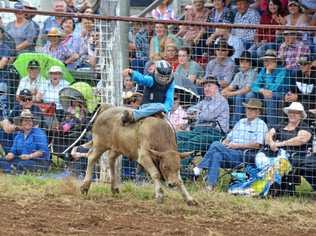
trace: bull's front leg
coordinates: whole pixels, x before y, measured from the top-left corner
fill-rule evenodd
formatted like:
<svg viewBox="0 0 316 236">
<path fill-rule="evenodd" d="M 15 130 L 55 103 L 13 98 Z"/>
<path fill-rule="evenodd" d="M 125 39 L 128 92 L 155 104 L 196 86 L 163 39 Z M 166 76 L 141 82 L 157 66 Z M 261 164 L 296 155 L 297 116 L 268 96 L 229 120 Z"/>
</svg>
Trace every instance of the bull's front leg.
<svg viewBox="0 0 316 236">
<path fill-rule="evenodd" d="M 139 156 L 138 163 L 143 166 L 144 169 L 148 172 L 152 179 L 154 183 L 155 191 L 155 196 L 157 203 L 163 203 L 164 199 L 164 194 L 160 180 L 161 178 L 161 176 L 158 170 L 154 164 L 150 156 L 145 154 L 146 153 L 141 153 Z"/>
<path fill-rule="evenodd" d="M 93 168 L 95 164 L 95 162 L 99 159 L 103 152 L 104 151 L 98 150 L 95 148 L 91 148 L 88 155 L 88 162 L 87 166 L 86 173 L 83 183 L 80 188 L 82 194 L 87 194 L 89 190 L 91 184 L 93 172 Z"/>
<path fill-rule="evenodd" d="M 178 175 L 179 180 L 178 189 L 180 192 L 182 196 L 188 205 L 198 205 L 198 202 L 192 198 L 192 197 L 187 190 L 184 184 L 180 175 L 180 171 Z"/>
<path fill-rule="evenodd" d="M 118 177 L 116 171 L 116 166 L 115 166 L 117 158 L 120 155 L 117 152 L 113 151 L 109 151 L 108 156 L 109 165 L 110 169 L 111 186 L 111 190 L 112 194 L 117 194 L 119 193 L 119 189 L 118 182 L 117 183 Z"/>
</svg>

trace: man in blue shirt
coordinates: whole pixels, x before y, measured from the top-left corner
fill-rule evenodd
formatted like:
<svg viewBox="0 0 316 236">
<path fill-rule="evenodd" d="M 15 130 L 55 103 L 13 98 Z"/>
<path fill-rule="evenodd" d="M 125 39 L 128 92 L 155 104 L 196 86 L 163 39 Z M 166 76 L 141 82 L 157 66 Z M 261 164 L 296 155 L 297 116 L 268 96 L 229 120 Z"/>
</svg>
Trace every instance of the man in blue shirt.
<svg viewBox="0 0 316 236">
<path fill-rule="evenodd" d="M 145 87 L 142 105 L 138 109 L 131 112 L 127 110 L 124 113 L 121 120 L 123 125 L 140 120 L 140 119 L 162 112 L 166 113 L 171 111 L 173 106 L 174 88 L 175 84 L 172 71 L 172 67 L 166 60 L 160 60 L 155 63 L 155 72 L 151 75 L 144 75 L 138 72 L 131 69 L 125 69 L 123 72 L 123 77 L 130 76 L 134 82 Z"/>
<path fill-rule="evenodd" d="M 281 103 L 283 99 L 284 94 L 289 90 L 289 83 L 287 80 L 287 73 L 286 69 L 279 66 L 276 52 L 272 49 L 268 49 L 265 54 L 261 59 L 263 59 L 264 67 L 260 71 L 251 87 L 251 92 L 246 95 L 246 101 L 252 98 L 256 98 L 263 99 L 265 107 L 266 121 L 269 127 L 277 125 L 280 121 L 279 114 L 280 109 L 282 105 Z"/>
<path fill-rule="evenodd" d="M 234 168 L 243 162 L 243 151 L 246 149 L 259 149 L 264 143 L 265 135 L 268 129 L 264 121 L 258 118 L 262 109 L 262 101 L 255 99 L 251 99 L 247 104 L 243 103 L 246 108 L 246 118 L 241 119 L 234 127 L 223 142 L 213 142 L 202 160 L 194 170 L 194 175 L 199 175 L 202 169 L 208 169 L 208 190 L 213 190 L 217 182 L 219 174 L 220 168 Z"/>
<path fill-rule="evenodd" d="M 46 135 L 44 131 L 39 128 L 34 128 L 34 118 L 30 110 L 26 109 L 22 111 L 22 112 L 19 118 L 19 124 L 22 130 L 18 132 L 14 139 L 11 149 L 4 159 L 0 160 L 0 168 L 6 173 L 11 173 L 13 166 L 20 172 L 23 171 L 28 171 L 47 170 L 50 163 L 50 156 L 48 148 L 48 140 Z"/>
</svg>

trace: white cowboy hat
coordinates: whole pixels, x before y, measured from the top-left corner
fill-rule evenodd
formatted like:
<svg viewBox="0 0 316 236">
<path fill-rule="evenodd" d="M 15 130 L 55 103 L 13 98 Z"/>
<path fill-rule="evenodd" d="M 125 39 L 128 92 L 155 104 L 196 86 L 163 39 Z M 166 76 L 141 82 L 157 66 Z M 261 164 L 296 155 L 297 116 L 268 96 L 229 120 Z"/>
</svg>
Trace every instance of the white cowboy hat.
<svg viewBox="0 0 316 236">
<path fill-rule="evenodd" d="M 288 114 L 289 111 L 298 111 L 302 112 L 302 113 L 304 120 L 307 116 L 307 115 L 302 104 L 299 102 L 292 102 L 290 105 L 290 106 L 283 108 L 284 113 Z"/>
</svg>

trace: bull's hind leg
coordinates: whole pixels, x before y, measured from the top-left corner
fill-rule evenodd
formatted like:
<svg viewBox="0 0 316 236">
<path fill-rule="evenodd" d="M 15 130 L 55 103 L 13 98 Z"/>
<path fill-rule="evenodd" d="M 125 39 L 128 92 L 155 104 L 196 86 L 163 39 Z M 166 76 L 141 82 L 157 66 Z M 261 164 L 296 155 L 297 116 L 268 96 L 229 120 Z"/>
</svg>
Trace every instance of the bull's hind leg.
<svg viewBox="0 0 316 236">
<path fill-rule="evenodd" d="M 143 167 L 150 175 L 154 183 L 155 189 L 155 197 L 158 203 L 163 203 L 164 197 L 164 193 L 160 182 L 161 176 L 158 170 L 152 160 L 149 154 L 145 151 L 140 151 L 138 161 L 139 164 L 143 166 Z"/>
<path fill-rule="evenodd" d="M 110 169 L 111 181 L 111 190 L 112 194 L 117 194 L 119 193 L 119 189 L 118 182 L 117 183 L 118 177 L 116 172 L 116 168 L 115 166 L 117 158 L 119 155 L 120 154 L 114 151 L 109 151 L 108 156 L 109 165 Z"/>
<path fill-rule="evenodd" d="M 95 162 L 99 159 L 103 152 L 103 151 L 93 147 L 90 151 L 88 155 L 88 162 L 87 166 L 86 173 L 83 183 L 80 188 L 82 194 L 87 194 L 89 190 L 91 184 L 93 172 L 93 168 L 95 164 Z"/>
</svg>

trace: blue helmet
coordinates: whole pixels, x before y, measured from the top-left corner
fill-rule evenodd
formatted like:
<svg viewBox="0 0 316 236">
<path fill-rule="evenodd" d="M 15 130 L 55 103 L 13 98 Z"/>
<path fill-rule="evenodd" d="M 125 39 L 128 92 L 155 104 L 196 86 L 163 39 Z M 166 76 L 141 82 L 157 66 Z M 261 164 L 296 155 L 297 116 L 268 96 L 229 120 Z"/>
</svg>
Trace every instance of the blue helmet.
<svg viewBox="0 0 316 236">
<path fill-rule="evenodd" d="M 161 85 L 166 85 L 170 83 L 173 80 L 172 67 L 169 62 L 168 62 L 165 60 L 159 60 L 155 62 L 155 68 L 154 77 L 156 82 Z"/>
</svg>

